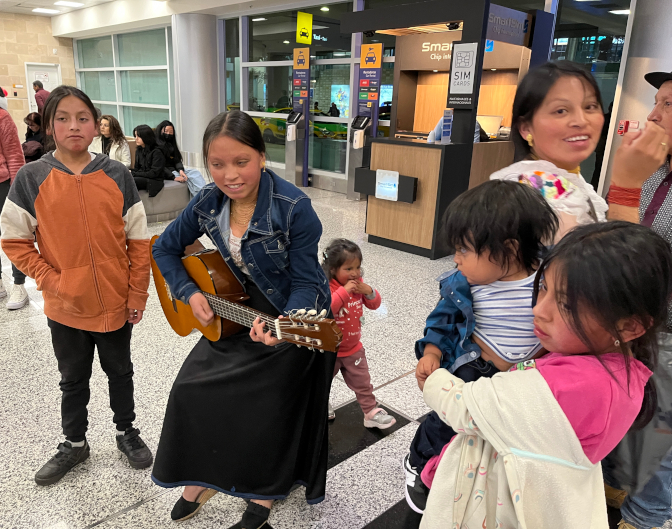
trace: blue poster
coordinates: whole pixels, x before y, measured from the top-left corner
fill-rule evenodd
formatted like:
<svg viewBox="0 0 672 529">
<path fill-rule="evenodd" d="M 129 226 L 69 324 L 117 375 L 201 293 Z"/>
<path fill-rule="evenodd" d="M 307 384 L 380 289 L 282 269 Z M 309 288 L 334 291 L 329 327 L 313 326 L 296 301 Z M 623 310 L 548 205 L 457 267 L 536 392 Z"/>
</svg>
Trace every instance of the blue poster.
<svg viewBox="0 0 672 529">
<path fill-rule="evenodd" d="M 344 118 L 349 118 L 350 92 L 350 85 L 331 85 L 331 99 L 329 106 L 331 105 L 331 102 L 335 103 L 340 113 L 339 117 Z"/>
</svg>

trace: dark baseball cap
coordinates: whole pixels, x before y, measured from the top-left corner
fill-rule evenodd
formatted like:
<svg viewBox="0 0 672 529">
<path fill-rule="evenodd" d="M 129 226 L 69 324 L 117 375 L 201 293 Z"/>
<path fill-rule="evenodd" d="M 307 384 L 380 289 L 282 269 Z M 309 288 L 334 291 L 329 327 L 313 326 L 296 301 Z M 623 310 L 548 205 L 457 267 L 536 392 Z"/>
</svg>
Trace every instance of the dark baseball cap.
<svg viewBox="0 0 672 529">
<path fill-rule="evenodd" d="M 664 82 L 668 81 L 672 81 L 672 72 L 669 73 L 665 72 L 650 72 L 644 76 L 646 81 L 657 89 L 661 89 L 660 88 Z"/>
</svg>

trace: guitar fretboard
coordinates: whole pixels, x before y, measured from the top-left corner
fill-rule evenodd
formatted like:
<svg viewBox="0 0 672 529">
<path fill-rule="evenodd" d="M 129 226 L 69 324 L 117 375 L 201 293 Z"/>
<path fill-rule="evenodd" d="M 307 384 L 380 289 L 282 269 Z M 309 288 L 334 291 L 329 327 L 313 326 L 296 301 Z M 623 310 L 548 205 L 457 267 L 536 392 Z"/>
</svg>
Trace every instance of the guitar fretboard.
<svg viewBox="0 0 672 529">
<path fill-rule="evenodd" d="M 266 323 L 265 331 L 270 330 L 273 337 L 277 337 L 276 329 L 274 325 L 274 320 L 267 315 L 261 312 L 245 306 L 222 298 L 206 292 L 202 292 L 208 301 L 215 314 L 219 316 L 249 328 L 252 328 L 254 320 L 257 318 Z"/>
</svg>

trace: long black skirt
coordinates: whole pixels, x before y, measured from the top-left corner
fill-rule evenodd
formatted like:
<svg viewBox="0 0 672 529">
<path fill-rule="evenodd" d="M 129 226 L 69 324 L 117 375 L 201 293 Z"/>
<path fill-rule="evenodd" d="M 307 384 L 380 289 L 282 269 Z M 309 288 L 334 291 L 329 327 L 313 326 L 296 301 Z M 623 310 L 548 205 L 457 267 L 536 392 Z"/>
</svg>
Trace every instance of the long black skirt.
<svg viewBox="0 0 672 529">
<path fill-rule="evenodd" d="M 327 407 L 336 354 L 315 352 L 286 343 L 271 347 L 251 340 L 246 330 L 212 343 L 203 336 L 187 357 L 173 385 L 169 399 L 152 475 L 153 482 L 162 487 L 197 485 L 247 499 L 284 499 L 296 483 L 305 486 L 307 502 L 311 504 L 322 502 L 325 494 L 328 450 Z M 248 281 L 249 306 L 270 314 L 278 313 L 255 285 Z"/>
</svg>

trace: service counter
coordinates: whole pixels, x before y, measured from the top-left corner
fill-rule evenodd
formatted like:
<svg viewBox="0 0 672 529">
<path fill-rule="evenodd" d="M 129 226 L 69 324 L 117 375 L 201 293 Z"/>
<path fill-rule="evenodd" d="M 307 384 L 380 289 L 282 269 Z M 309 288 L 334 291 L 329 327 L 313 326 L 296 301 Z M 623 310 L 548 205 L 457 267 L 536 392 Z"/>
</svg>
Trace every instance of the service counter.
<svg viewBox="0 0 672 529">
<path fill-rule="evenodd" d="M 466 190 L 487 181 L 491 173 L 512 163 L 514 152 L 513 142 L 497 141 L 472 144 L 454 144 L 444 145 L 409 139 L 369 138 L 367 148 L 370 148 L 370 166 L 355 171 L 355 191 L 368 195 L 366 226 L 369 242 L 434 259 L 449 255 L 450 250 L 440 237 L 442 220 L 449 203 Z M 399 172 L 400 199 L 396 201 L 375 198 L 375 174 L 378 169 Z"/>
</svg>

